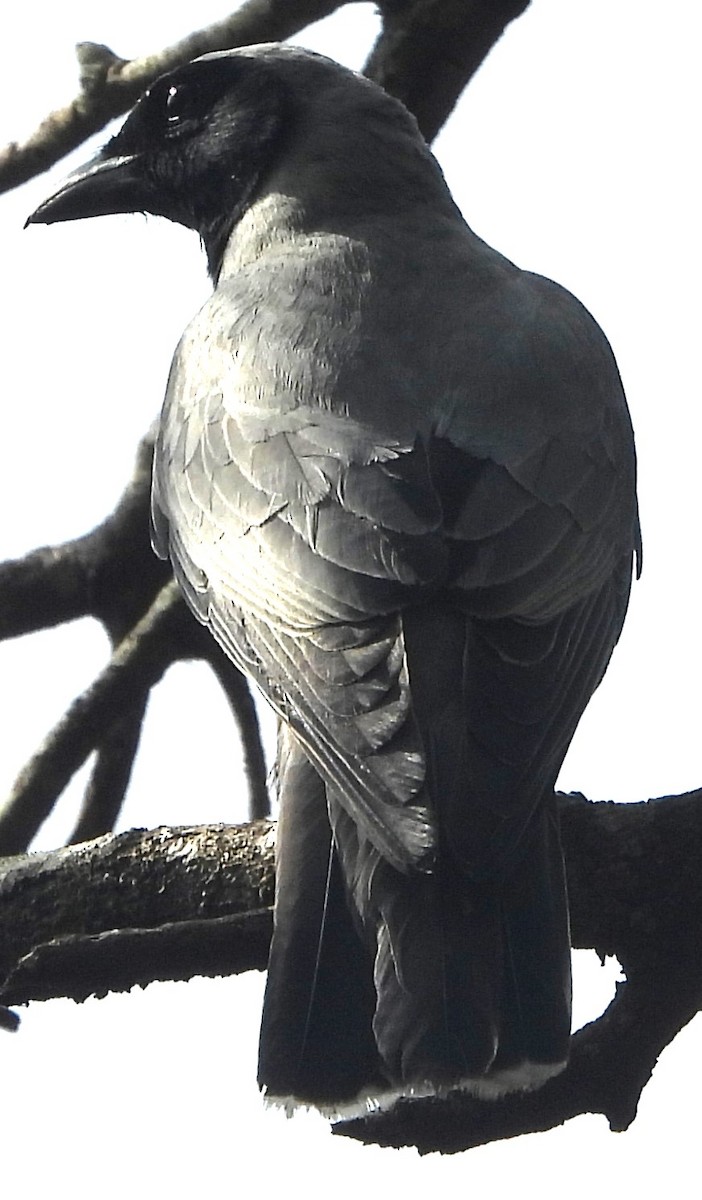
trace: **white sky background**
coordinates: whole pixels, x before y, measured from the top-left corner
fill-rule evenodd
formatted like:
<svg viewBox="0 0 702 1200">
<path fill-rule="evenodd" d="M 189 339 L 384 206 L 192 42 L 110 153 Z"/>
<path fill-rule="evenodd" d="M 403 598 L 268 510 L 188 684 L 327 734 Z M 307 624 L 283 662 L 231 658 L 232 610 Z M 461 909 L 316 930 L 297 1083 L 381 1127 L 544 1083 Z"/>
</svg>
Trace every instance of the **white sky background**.
<svg viewBox="0 0 702 1200">
<path fill-rule="evenodd" d="M 693 4 L 672 0 L 664 9 L 650 0 L 535 0 L 484 64 L 435 147 L 458 202 L 475 231 L 523 266 L 553 277 L 578 294 L 605 328 L 622 370 L 638 438 L 645 575 L 635 588 L 628 625 L 608 675 L 579 730 L 560 782 L 596 798 L 638 799 L 700 785 L 698 678 L 700 667 L 698 526 L 700 189 L 698 179 L 698 18 Z M 73 1197 L 228 1194 L 251 1188 L 343 1200 L 387 1185 L 408 1199 L 434 1189 L 489 1190 L 498 1200 L 526 1187 L 544 1198 L 613 1195 L 619 1187 L 687 1196 L 697 1192 L 699 1017 L 663 1055 L 629 1134 L 611 1135 L 602 1117 L 581 1117 L 561 1129 L 444 1159 L 366 1148 L 330 1136 L 322 1120 L 265 1113 L 255 1087 L 255 1055 L 262 977 L 249 977 L 161 986 L 80 1006 L 62 1000 L 28 1008 L 19 1035 L 0 1037 L 0 1075 L 4 1105 L 0 1150 L 4 1191 L 31 1200 L 68 1184 Z M 25 217 L 72 165 L 66 163 L 0 202 L 3 385 L 0 558 L 79 535 L 110 511 L 128 476 L 137 440 L 157 413 L 173 348 L 186 323 L 209 293 L 203 258 L 194 235 L 153 218 L 117 217 L 21 232 Z M 103 41 L 124 57 L 140 56 L 227 12 L 225 3 L 151 5 L 131 0 L 106 5 L 68 0 L 59 5 L 24 6 L 1 18 L 5 52 L 0 82 L 0 143 L 23 134 L 75 91 L 74 42 Z M 157 690 L 122 827 L 244 819 L 230 720 L 204 670 L 180 668 Z M 0 753 L 0 795 L 75 693 L 90 682 L 107 652 L 100 630 L 82 623 L 0 646 L 5 744 Z M 373 36 L 372 8 L 352 6 L 298 40 L 359 67 Z M 580 1022 L 602 1010 L 616 972 L 590 965 L 575 980 Z M 77 802 L 67 797 L 61 815 L 44 829 L 39 845 L 54 845 L 71 826 Z M 70 162 L 90 157 L 85 147 Z"/>
</svg>

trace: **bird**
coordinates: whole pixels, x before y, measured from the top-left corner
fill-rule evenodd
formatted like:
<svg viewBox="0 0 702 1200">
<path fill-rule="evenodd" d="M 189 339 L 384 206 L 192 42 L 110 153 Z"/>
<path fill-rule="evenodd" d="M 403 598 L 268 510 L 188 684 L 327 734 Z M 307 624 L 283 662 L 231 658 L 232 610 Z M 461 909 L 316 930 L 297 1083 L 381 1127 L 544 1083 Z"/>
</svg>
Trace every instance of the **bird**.
<svg viewBox="0 0 702 1200">
<path fill-rule="evenodd" d="M 267 1101 L 286 1109 L 315 1108 L 332 1119 L 458 1091 L 486 1100 L 544 1086 L 567 1066 L 572 1017 L 568 902 L 554 788 L 566 750 L 619 638 L 641 549 L 633 430 L 614 354 L 592 315 L 560 285 L 520 268 L 485 243 L 466 223 L 412 115 L 378 85 L 320 55 L 286 44 L 268 44 L 208 54 L 161 76 L 138 101 L 119 132 L 30 216 L 30 224 L 136 211 L 165 217 L 197 232 L 207 255 L 213 293 L 185 330 L 172 362 L 155 450 L 151 515 L 153 548 L 173 566 L 189 607 L 278 713 L 276 876 L 274 923 L 260 1036 L 258 1081 Z"/>
</svg>

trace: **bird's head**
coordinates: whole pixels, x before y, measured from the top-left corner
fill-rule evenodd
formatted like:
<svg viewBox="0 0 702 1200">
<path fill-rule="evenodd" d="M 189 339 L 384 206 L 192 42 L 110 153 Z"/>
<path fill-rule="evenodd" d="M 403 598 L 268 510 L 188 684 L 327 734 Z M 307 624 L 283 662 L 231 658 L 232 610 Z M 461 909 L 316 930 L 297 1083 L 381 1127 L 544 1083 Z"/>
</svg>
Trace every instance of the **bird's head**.
<svg viewBox="0 0 702 1200">
<path fill-rule="evenodd" d="M 139 100 L 119 132 L 89 161 L 66 178 L 57 191 L 38 207 L 26 222 L 47 224 L 116 213 L 141 212 L 163 216 L 198 231 L 207 249 L 211 270 L 220 260 L 230 230 L 251 202 L 259 181 L 277 155 L 280 143 L 291 126 L 291 107 L 284 78 L 271 64 L 266 55 L 254 52 L 212 53 L 160 77 Z"/>
<path fill-rule="evenodd" d="M 92 160 L 74 172 L 29 218 L 27 223 L 50 223 L 115 213 L 142 212 L 164 216 L 198 232 L 206 248 L 212 277 L 218 277 L 226 244 L 235 225 L 266 189 L 289 202 L 302 217 L 322 229 L 378 211 L 387 212 L 431 195 L 434 203 L 451 202 L 440 171 L 407 110 L 378 86 L 322 56 L 290 46 L 271 44 L 206 55 L 159 78 L 137 103 L 122 128 Z"/>
</svg>

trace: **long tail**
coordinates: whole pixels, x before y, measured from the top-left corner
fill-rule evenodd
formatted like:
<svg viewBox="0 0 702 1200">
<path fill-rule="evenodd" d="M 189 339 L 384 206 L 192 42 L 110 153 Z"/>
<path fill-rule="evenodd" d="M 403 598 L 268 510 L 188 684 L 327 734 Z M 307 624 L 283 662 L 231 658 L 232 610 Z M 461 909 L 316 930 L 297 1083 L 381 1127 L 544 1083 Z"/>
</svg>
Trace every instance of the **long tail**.
<svg viewBox="0 0 702 1200">
<path fill-rule="evenodd" d="M 281 730 L 278 761 L 279 815 L 277 840 L 275 925 L 270 954 L 259 1050 L 259 1084 L 272 1101 L 289 1109 L 299 1105 L 314 1106 L 333 1115 L 365 1094 L 375 1094 L 386 1087 L 372 1030 L 375 1001 L 370 957 L 351 915 L 337 857 L 333 850 L 324 785 L 289 730 Z"/>
<path fill-rule="evenodd" d="M 532 823 L 522 856 L 507 882 L 492 889 L 470 883 L 444 850 L 433 874 L 402 874 L 383 861 L 339 805 L 327 800 L 321 780 L 288 732 L 281 752 L 276 915 L 260 1041 L 259 1082 L 270 1100 L 291 1109 L 297 1105 L 314 1106 L 331 1115 L 387 1104 L 401 1094 L 420 1095 L 460 1087 L 483 1095 L 536 1086 L 561 1068 L 567 1056 L 570 1014 L 569 942 L 563 870 L 555 819 L 546 806 Z"/>
<path fill-rule="evenodd" d="M 567 1059 L 570 1028 L 570 947 L 563 865 L 555 818 L 546 803 L 533 820 L 519 860 L 508 879 L 495 884 L 471 882 L 444 847 L 432 875 L 400 875 L 365 844 L 359 844 L 345 814 L 339 809 L 334 835 L 368 943 L 372 941 L 374 954 L 373 972 L 376 1000 L 372 1031 L 389 1088 L 404 1094 L 442 1093 L 457 1087 L 482 1096 L 535 1087 L 563 1068 Z"/>
</svg>

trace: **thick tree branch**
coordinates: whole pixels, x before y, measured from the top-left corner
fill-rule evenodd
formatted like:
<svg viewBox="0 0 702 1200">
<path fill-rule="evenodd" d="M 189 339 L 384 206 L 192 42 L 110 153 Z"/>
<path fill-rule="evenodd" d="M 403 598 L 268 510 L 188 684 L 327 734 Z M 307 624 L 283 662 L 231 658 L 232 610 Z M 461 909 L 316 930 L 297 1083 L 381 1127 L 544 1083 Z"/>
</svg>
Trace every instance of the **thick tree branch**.
<svg viewBox="0 0 702 1200">
<path fill-rule="evenodd" d="M 636 804 L 589 803 L 581 796 L 559 796 L 570 894 L 574 945 L 617 956 L 628 975 L 605 1014 L 575 1035 L 568 1070 L 536 1093 L 515 1095 L 493 1103 L 462 1096 L 400 1104 L 391 1112 L 336 1126 L 336 1133 L 385 1145 L 415 1145 L 422 1151 L 453 1152 L 499 1138 L 550 1128 L 582 1112 L 605 1113 L 613 1129 L 625 1129 L 635 1116 L 638 1099 L 662 1050 L 702 1005 L 702 878 L 698 868 L 702 847 L 702 791 Z M 52 853 L 0 860 L 0 1001 L 6 1005 L 59 995 L 79 998 L 161 979 L 181 979 L 197 973 L 215 975 L 265 967 L 272 918 L 274 825 L 257 821 L 249 826 L 136 831 Z"/>
<path fill-rule="evenodd" d="M 508 24 L 526 10 L 531 0 L 380 0 L 379 7 L 383 17 L 383 29 L 365 66 L 365 73 L 402 101 L 415 116 L 427 141 L 432 141 L 452 111 L 462 92 Z"/>
<path fill-rule="evenodd" d="M 55 851 L 0 859 L 0 978 L 1 1002 L 11 1004 L 63 995 L 79 999 L 161 979 L 189 978 L 192 974 L 225 974 L 266 965 L 274 882 L 273 850 L 276 831 L 270 821 L 241 826 L 159 828 L 148 832 L 138 830 Z"/>
<path fill-rule="evenodd" d="M 630 979 L 657 976 L 681 979 L 681 963 L 689 980 L 683 991 L 695 992 L 702 977 L 702 875 L 698 870 L 702 854 L 702 791 L 635 804 L 591 803 L 581 796 L 558 796 L 571 902 L 572 943 L 576 948 L 593 948 L 602 957 L 615 954 Z M 77 928 L 95 932 L 135 925 L 149 928 L 174 918 L 164 914 L 160 885 L 164 862 L 183 861 L 183 890 L 178 893 L 178 920 L 246 913 L 253 887 L 259 896 L 260 878 L 237 877 L 234 866 L 251 829 L 258 835 L 273 828 L 265 822 L 247 825 L 147 833 L 136 831 L 45 854 L 22 855 L 0 859 L 0 981 L 4 962 L 11 962 L 47 936 L 43 921 L 50 912 L 51 937 L 74 936 Z M 124 855 L 140 867 L 126 894 L 121 889 Z M 267 868 L 272 886 L 272 833 Z M 180 852 L 175 855 L 168 838 L 176 837 Z M 201 894 L 200 869 L 205 871 L 206 890 Z M 120 907 L 128 894 L 128 910 Z M 14 906 L 22 908 L 21 920 Z"/>
</svg>

